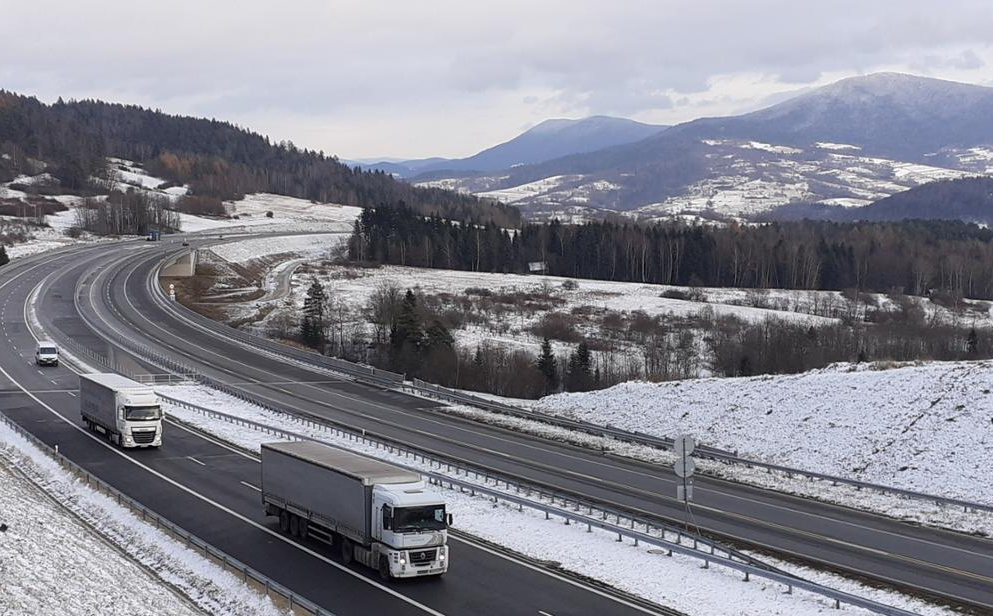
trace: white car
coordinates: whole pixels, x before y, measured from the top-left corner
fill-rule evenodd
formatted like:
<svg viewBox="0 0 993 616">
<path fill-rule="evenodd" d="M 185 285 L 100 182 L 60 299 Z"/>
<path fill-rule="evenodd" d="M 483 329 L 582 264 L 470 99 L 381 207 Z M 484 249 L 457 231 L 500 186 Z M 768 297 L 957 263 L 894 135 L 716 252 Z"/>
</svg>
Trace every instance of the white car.
<svg viewBox="0 0 993 616">
<path fill-rule="evenodd" d="M 58 347 L 54 342 L 48 341 L 39 341 L 35 356 L 36 364 L 40 366 L 59 366 L 59 351 Z"/>
</svg>

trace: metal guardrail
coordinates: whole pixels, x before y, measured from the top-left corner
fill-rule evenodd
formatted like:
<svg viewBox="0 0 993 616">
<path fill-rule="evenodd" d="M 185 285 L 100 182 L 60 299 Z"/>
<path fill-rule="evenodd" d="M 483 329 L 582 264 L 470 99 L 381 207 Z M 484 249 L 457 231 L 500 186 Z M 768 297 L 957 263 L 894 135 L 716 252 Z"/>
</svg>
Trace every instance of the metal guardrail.
<svg viewBox="0 0 993 616">
<path fill-rule="evenodd" d="M 436 472 L 393 462 L 393 464 L 427 477 L 431 484 L 474 495 L 481 495 L 516 506 L 520 510 L 527 508 L 543 513 L 546 519 L 561 518 L 565 524 L 585 525 L 589 533 L 595 528 L 617 535 L 618 541 L 629 540 L 636 546 L 642 543 L 664 549 L 668 557 L 677 554 L 702 560 L 704 569 L 715 563 L 742 573 L 746 582 L 752 575 L 785 585 L 789 594 L 796 588 L 833 600 L 838 608 L 842 603 L 889 616 L 914 616 L 913 612 L 890 606 L 834 589 L 752 562 L 743 562 L 734 551 L 683 532 L 679 529 L 619 515 L 611 523 L 607 511 L 596 511 L 591 507 L 585 514 L 582 510 L 588 506 L 573 502 L 575 509 L 568 509 L 570 501 L 564 502 L 562 507 L 556 505 L 554 495 L 551 505 L 527 498 L 536 493 L 540 498 L 547 495 L 541 490 L 521 483 L 500 478 L 486 472 L 469 471 L 442 461 L 433 459 L 413 450 L 387 445 L 357 434 L 325 426 L 315 421 L 309 421 L 316 427 L 326 429 L 360 443 L 386 449 L 391 453 L 414 459 L 459 474 L 482 481 L 483 485 Z M 167 396 L 161 396 L 166 402 L 215 418 L 289 440 L 316 442 L 336 447 L 334 443 L 192 404 Z M 700 544 L 710 547 L 710 554 L 700 550 Z M 693 540 L 693 548 L 683 544 L 684 539 Z M 498 489 L 502 481 L 507 491 Z M 486 487 L 490 482 L 494 483 L 494 488 Z M 667 534 L 675 535 L 675 539 L 670 539 Z"/>
<path fill-rule="evenodd" d="M 225 571 L 239 575 L 243 583 L 272 600 L 278 609 L 291 611 L 296 616 L 334 616 L 334 612 L 322 608 L 315 603 L 295 593 L 272 579 L 177 525 L 108 484 L 45 443 L 0 412 L 0 420 L 14 431 L 54 459 L 65 469 L 82 480 L 88 487 L 109 496 L 122 506 L 127 507 L 134 515 L 139 515 L 144 522 L 154 524 L 156 528 L 170 535 L 188 548 L 201 554 L 208 560 L 219 566 Z"/>
<path fill-rule="evenodd" d="M 183 317 L 195 319 L 203 326 L 213 330 L 224 329 L 224 335 L 229 335 L 248 345 L 279 355 L 349 375 L 357 380 L 381 387 L 410 390 L 416 393 L 458 404 L 473 406 L 489 411 L 535 421 L 596 436 L 608 437 L 617 440 L 667 450 L 672 450 L 672 439 L 579 420 L 574 420 L 511 406 L 416 379 L 405 383 L 401 375 L 306 351 L 301 351 L 213 320 L 167 298 L 157 284 L 151 284 L 154 294 L 163 306 L 183 313 Z M 795 476 L 863 489 L 913 500 L 960 508 L 965 512 L 981 512 L 993 513 L 993 505 L 952 498 L 784 466 L 740 457 L 737 453 L 703 445 L 696 447 L 695 455 L 730 465 L 737 465 Z M 389 378 L 378 378 L 387 374 Z"/>
</svg>

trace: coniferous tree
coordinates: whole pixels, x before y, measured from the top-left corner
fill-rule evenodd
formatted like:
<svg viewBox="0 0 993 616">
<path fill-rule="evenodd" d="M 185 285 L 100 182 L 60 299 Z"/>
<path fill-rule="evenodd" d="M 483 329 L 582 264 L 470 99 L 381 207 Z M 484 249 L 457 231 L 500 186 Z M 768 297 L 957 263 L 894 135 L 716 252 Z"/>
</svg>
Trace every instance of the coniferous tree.
<svg viewBox="0 0 993 616">
<path fill-rule="evenodd" d="M 559 380 L 557 359 L 554 354 L 549 338 L 545 337 L 542 342 L 540 353 L 537 362 L 537 367 L 543 376 L 545 381 L 545 393 L 551 393 L 558 390 Z"/>
<path fill-rule="evenodd" d="M 566 389 L 569 391 L 589 391 L 592 387 L 591 360 L 591 356 L 588 345 L 584 341 L 579 344 L 577 348 L 570 356 L 567 370 L 566 381 Z"/>
<path fill-rule="evenodd" d="M 5 246 L 0 245 L 0 266 L 6 265 L 11 261 L 7 253 Z"/>
<path fill-rule="evenodd" d="M 323 286 L 315 275 L 307 292 L 303 307 L 303 315 L 300 329 L 302 341 L 308 346 L 323 352 L 325 337 L 326 316 L 325 311 L 327 299 Z"/>
<path fill-rule="evenodd" d="M 977 332 L 974 326 L 969 330 L 967 337 L 967 350 L 970 355 L 975 355 L 978 351 L 978 337 Z"/>
</svg>

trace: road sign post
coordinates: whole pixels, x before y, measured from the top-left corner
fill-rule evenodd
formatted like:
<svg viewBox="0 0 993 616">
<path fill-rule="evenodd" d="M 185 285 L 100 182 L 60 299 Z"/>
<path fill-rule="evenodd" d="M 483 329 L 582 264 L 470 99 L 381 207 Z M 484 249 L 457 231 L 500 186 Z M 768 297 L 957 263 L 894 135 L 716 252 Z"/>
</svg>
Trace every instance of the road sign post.
<svg viewBox="0 0 993 616">
<path fill-rule="evenodd" d="M 684 502 L 688 510 L 688 504 L 693 498 L 693 476 L 695 469 L 695 460 L 690 456 L 695 448 L 695 442 L 692 436 L 686 435 L 680 435 L 673 440 L 673 449 L 677 456 L 673 468 L 674 472 L 682 481 L 676 487 L 676 493 L 677 499 Z"/>
</svg>

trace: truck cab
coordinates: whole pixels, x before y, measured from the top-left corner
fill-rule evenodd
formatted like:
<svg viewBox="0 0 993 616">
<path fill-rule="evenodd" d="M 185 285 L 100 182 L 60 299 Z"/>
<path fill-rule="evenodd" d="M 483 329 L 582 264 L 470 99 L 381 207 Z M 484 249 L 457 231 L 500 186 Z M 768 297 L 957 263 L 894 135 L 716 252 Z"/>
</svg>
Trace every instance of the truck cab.
<svg viewBox="0 0 993 616">
<path fill-rule="evenodd" d="M 59 348 L 54 342 L 48 341 L 39 341 L 36 349 L 35 358 L 35 363 L 39 366 L 59 366 Z"/>
<path fill-rule="evenodd" d="M 447 570 L 447 530 L 450 519 L 444 503 L 437 494 L 427 490 L 423 481 L 410 483 L 390 484 L 377 484 L 373 491 L 375 519 L 374 535 L 381 543 L 380 549 L 387 548 L 385 555 L 389 563 L 390 577 L 399 578 L 441 574 Z"/>
</svg>

